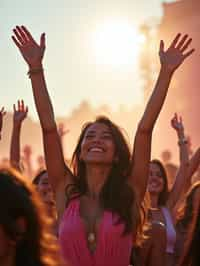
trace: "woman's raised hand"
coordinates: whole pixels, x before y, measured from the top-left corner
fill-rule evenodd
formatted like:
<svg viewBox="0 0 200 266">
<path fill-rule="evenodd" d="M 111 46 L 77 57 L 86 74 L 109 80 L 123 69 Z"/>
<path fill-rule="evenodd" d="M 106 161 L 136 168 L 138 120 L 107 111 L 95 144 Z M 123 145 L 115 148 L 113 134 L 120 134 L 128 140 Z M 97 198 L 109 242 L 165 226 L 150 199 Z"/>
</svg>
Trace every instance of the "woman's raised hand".
<svg viewBox="0 0 200 266">
<path fill-rule="evenodd" d="M 17 103 L 17 109 L 15 104 L 14 103 L 13 108 L 13 117 L 14 123 L 19 123 L 20 125 L 27 116 L 28 111 L 28 107 L 24 105 L 24 101 L 22 100 L 20 101 L 19 99 Z"/>
<path fill-rule="evenodd" d="M 45 35 L 46 34 L 42 33 L 40 39 L 40 44 L 37 44 L 30 33 L 25 26 L 16 26 L 13 30 L 14 34 L 12 38 L 14 42 L 19 49 L 23 57 L 31 69 L 32 68 L 36 68 L 41 67 L 45 49 Z"/>
<path fill-rule="evenodd" d="M 181 34 L 179 33 L 172 42 L 168 49 L 165 52 L 164 47 L 164 43 L 161 39 L 160 46 L 159 54 L 160 58 L 161 66 L 168 70 L 168 71 L 173 72 L 182 64 L 185 59 L 191 55 L 194 51 L 194 49 L 192 49 L 188 50 L 189 47 L 192 41 L 192 39 L 187 37 L 189 36 L 188 35 L 184 35 L 181 39 Z"/>
<path fill-rule="evenodd" d="M 173 128 L 177 131 L 175 132 L 183 132 L 184 130 L 184 128 L 182 119 L 181 115 L 179 118 L 176 112 L 171 120 L 171 124 L 172 128 Z"/>
</svg>

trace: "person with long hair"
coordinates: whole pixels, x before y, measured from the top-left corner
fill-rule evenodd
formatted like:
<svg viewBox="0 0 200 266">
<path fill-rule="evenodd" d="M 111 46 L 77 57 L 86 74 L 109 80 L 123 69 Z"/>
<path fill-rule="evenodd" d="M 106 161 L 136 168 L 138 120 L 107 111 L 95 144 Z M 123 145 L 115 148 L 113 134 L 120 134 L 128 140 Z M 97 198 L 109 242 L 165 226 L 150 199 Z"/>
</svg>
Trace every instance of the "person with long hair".
<svg viewBox="0 0 200 266">
<path fill-rule="evenodd" d="M 163 165 L 159 160 L 155 159 L 151 161 L 150 165 L 148 187 L 147 187 L 150 198 L 149 219 L 153 227 L 146 233 L 149 237 L 142 247 L 140 251 L 139 257 L 141 257 L 141 265 L 159 266 L 163 265 L 163 261 L 168 266 L 174 265 L 174 258 L 176 238 L 175 221 L 175 216 L 174 209 L 183 192 L 183 188 L 187 182 L 187 173 L 189 165 L 189 160 L 188 156 L 187 143 L 184 133 L 184 128 L 182 118 L 178 118 L 177 114 L 175 114 L 171 121 L 171 125 L 177 134 L 180 153 L 180 166 L 177 172 L 176 179 L 171 191 L 169 193 L 167 174 Z M 158 237 L 157 232 L 160 232 Z"/>
<path fill-rule="evenodd" d="M 59 258 L 58 248 L 55 239 L 48 229 L 51 223 L 46 216 L 43 209 L 43 206 L 36 192 L 31 184 L 17 172 L 11 169 L 0 169 L 0 266 L 61 266 L 61 261 Z"/>
<path fill-rule="evenodd" d="M 160 57 L 161 68 L 157 82 L 136 132 L 132 155 L 119 127 L 106 117 L 99 117 L 94 121 L 87 123 L 83 128 L 74 151 L 72 163 L 73 171 L 65 165 L 61 144 L 56 125 L 53 109 L 46 85 L 42 61 L 45 50 L 45 34 L 41 35 L 40 44 L 36 43 L 31 34 L 25 26 L 16 26 L 12 38 L 29 67 L 28 73 L 31 80 L 34 98 L 42 129 L 46 163 L 49 179 L 55 194 L 59 224 L 59 237 L 62 255 L 65 259 L 70 261 L 73 266 L 98 266 L 102 265 L 119 266 L 128 265 L 132 248 L 133 238 L 136 245 L 143 236 L 142 221 L 140 213 L 140 206 L 145 194 L 147 186 L 151 146 L 152 131 L 164 102 L 173 73 L 194 50 L 187 50 L 191 42 L 187 35 L 182 37 L 178 34 L 168 49 L 164 50 L 164 42 L 161 40 L 159 53 Z"/>
<path fill-rule="evenodd" d="M 191 188 L 188 192 L 186 197 L 185 204 L 180 208 L 179 212 L 179 216 L 177 224 L 178 240 L 176 246 L 176 265 L 181 266 L 196 266 L 200 265 L 199 240 L 200 242 L 200 182 L 196 182 Z"/>
<path fill-rule="evenodd" d="M 47 215 L 51 218 L 53 222 L 52 225 L 52 229 L 54 234 L 57 235 L 58 233 L 56 206 L 54 195 L 51 185 L 50 186 L 47 170 L 44 169 L 42 170 L 36 174 L 37 175 L 33 178 L 32 183 L 36 188 L 45 206 L 46 212 L 47 210 Z"/>
</svg>

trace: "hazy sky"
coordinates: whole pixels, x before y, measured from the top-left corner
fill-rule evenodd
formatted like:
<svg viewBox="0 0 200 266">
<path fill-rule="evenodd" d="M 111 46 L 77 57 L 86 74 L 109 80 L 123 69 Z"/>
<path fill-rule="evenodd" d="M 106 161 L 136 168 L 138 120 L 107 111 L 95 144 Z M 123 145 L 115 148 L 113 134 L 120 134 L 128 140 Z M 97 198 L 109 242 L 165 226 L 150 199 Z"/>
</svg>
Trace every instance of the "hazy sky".
<svg viewBox="0 0 200 266">
<path fill-rule="evenodd" d="M 138 79 L 137 62 L 133 62 L 123 66 L 115 65 L 102 65 L 95 56 L 94 36 L 98 36 L 98 31 L 102 31 L 102 25 L 109 23 L 119 25 L 124 23 L 129 26 L 135 28 L 144 21 L 154 17 L 160 18 L 162 14 L 162 10 L 161 6 L 163 1 L 159 0 L 58 0 L 56 1 L 52 0 L 0 0 L 0 71 L 1 75 L 0 82 L 0 105 L 4 105 L 10 111 L 13 103 L 19 98 L 23 98 L 29 106 L 30 114 L 36 118 L 35 110 L 32 97 L 30 82 L 26 74 L 28 68 L 13 43 L 10 37 L 12 33 L 12 28 L 16 25 L 26 25 L 38 41 L 41 32 L 46 32 L 47 40 L 47 46 L 44 65 L 49 91 L 52 98 L 56 115 L 67 115 L 81 100 L 86 99 L 95 105 L 102 104 L 110 104 L 115 107 L 121 104 L 129 105 L 140 102 L 142 96 L 141 91 L 141 85 Z"/>
</svg>

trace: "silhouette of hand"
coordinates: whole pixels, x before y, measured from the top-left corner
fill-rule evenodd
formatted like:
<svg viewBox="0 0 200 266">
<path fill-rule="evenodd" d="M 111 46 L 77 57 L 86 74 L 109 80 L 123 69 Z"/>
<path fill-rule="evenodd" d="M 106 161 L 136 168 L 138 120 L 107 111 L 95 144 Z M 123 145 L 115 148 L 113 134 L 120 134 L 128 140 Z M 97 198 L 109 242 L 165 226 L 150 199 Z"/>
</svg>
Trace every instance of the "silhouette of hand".
<svg viewBox="0 0 200 266">
<path fill-rule="evenodd" d="M 164 49 L 164 44 L 163 40 L 161 40 L 160 45 L 159 55 L 160 57 L 161 66 L 165 68 L 171 72 L 175 71 L 183 62 L 186 58 L 190 56 L 194 51 L 194 49 L 192 49 L 188 51 L 188 47 L 189 47 L 192 41 L 192 40 L 190 37 L 188 40 L 188 35 L 184 35 L 180 40 L 181 34 L 179 33 L 172 42 L 168 49 L 165 52 Z"/>
<path fill-rule="evenodd" d="M 179 119 L 177 113 L 175 113 L 173 118 L 171 120 L 171 125 L 176 131 L 177 132 L 183 132 L 184 130 L 184 128 L 182 118 L 180 115 Z"/>
<path fill-rule="evenodd" d="M 15 26 L 17 27 L 13 29 L 14 34 L 12 38 L 14 42 L 19 49 L 23 57 L 31 69 L 31 67 L 34 68 L 41 66 L 45 50 L 45 35 L 46 34 L 42 33 L 40 39 L 40 44 L 37 44 L 30 33 L 25 26 Z"/>
<path fill-rule="evenodd" d="M 13 108 L 14 113 L 13 116 L 14 122 L 17 123 L 21 124 L 23 120 L 27 117 L 28 109 L 28 107 L 24 105 L 24 101 L 23 100 L 19 101 L 21 100 L 18 100 L 17 107 L 17 109 L 15 104 L 14 103 Z"/>
</svg>

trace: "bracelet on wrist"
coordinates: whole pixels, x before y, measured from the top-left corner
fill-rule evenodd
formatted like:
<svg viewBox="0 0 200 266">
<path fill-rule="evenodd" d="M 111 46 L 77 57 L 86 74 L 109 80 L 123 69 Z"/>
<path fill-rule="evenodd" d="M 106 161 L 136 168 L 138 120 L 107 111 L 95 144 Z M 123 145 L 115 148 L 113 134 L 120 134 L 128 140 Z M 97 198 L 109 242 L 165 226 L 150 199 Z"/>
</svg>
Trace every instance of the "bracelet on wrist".
<svg viewBox="0 0 200 266">
<path fill-rule="evenodd" d="M 180 138 L 178 142 L 178 144 L 179 146 L 188 144 L 188 140 L 185 138 Z"/>
<path fill-rule="evenodd" d="M 29 69 L 29 72 L 28 70 L 27 74 L 29 78 L 33 75 L 35 75 L 43 72 L 44 69 L 41 67 L 37 68 L 33 68 Z"/>
</svg>

